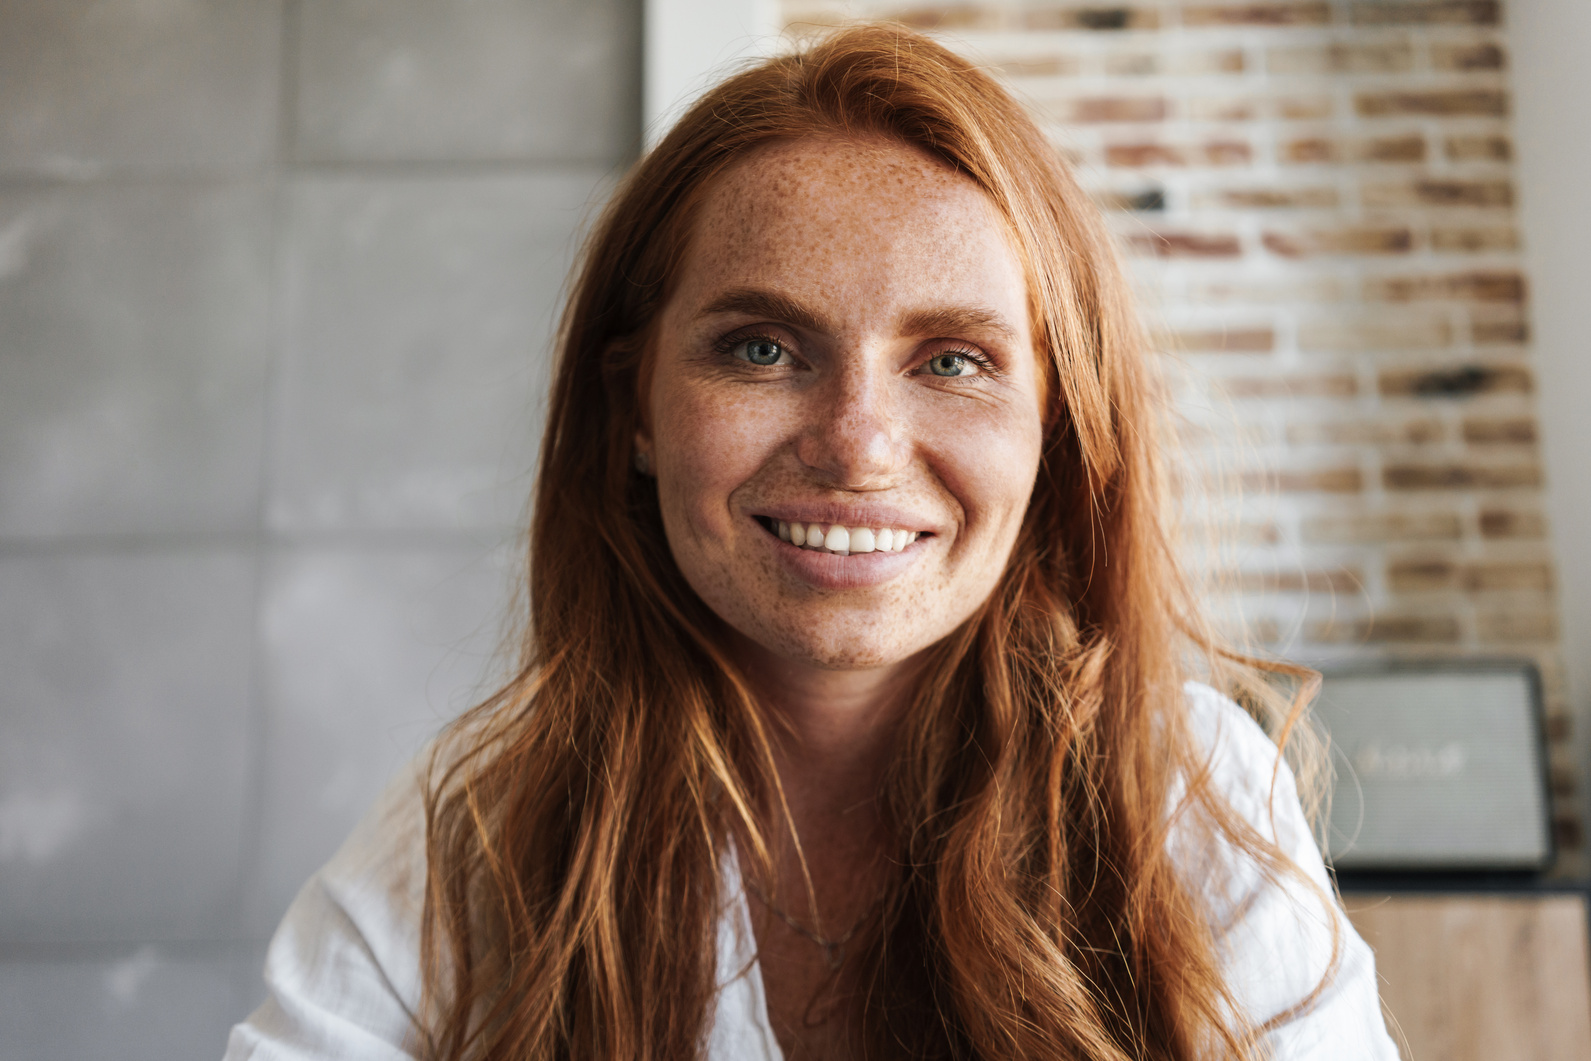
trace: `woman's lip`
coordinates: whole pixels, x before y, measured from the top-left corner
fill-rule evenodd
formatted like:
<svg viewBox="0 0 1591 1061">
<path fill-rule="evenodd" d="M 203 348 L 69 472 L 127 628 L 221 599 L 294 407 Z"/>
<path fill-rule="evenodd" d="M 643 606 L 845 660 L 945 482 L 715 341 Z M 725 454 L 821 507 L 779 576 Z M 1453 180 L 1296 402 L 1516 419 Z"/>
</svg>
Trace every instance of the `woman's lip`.
<svg viewBox="0 0 1591 1061">
<path fill-rule="evenodd" d="M 901 551 L 840 554 L 818 549 L 802 548 L 780 538 L 758 519 L 752 519 L 759 531 L 775 551 L 776 558 L 786 570 L 801 581 L 820 589 L 845 589 L 878 585 L 894 579 L 917 561 L 926 545 L 925 539 L 918 539 Z"/>
<path fill-rule="evenodd" d="M 936 533 L 935 522 L 920 515 L 889 507 L 868 505 L 861 506 L 845 505 L 801 504 L 760 507 L 751 513 L 754 518 L 758 517 L 790 523 L 815 523 L 825 526 L 841 525 L 849 528 L 896 529 L 928 534 Z"/>
<path fill-rule="evenodd" d="M 922 554 L 921 539 L 900 552 L 857 553 L 844 555 L 796 546 L 773 535 L 767 535 L 779 563 L 799 580 L 820 589 L 846 589 L 879 585 L 893 580 L 916 562 Z"/>
</svg>

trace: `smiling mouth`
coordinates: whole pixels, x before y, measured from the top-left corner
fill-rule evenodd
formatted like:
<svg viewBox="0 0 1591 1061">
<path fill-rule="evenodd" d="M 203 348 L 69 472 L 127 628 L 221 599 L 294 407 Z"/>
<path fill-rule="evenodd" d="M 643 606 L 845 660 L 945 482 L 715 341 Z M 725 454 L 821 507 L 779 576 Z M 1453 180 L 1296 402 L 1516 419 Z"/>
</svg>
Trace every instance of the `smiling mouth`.
<svg viewBox="0 0 1591 1061">
<path fill-rule="evenodd" d="M 764 529 L 781 540 L 801 548 L 843 556 L 856 554 L 901 552 L 925 533 L 894 528 L 852 527 L 836 524 L 790 522 L 757 515 L 756 520 Z"/>
</svg>

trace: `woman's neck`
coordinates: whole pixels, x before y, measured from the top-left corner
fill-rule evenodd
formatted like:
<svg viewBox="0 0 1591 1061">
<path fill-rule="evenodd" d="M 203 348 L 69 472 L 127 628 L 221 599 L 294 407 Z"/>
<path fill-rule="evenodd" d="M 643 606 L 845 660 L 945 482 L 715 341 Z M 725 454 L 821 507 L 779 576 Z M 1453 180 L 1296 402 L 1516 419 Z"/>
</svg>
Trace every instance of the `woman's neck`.
<svg viewBox="0 0 1591 1061">
<path fill-rule="evenodd" d="M 899 721 L 916 669 L 909 661 L 886 668 L 840 670 L 820 668 L 756 652 L 746 672 L 754 691 L 772 721 L 775 764 L 796 826 L 805 836 L 808 825 L 824 831 L 837 828 L 847 832 L 847 819 L 874 817 L 857 811 L 874 805 L 893 750 Z"/>
<path fill-rule="evenodd" d="M 788 824 L 777 818 L 772 824 L 771 879 L 751 879 L 754 927 L 770 1022 L 786 1057 L 842 1059 L 863 1056 L 863 1016 L 857 1006 L 860 970 L 847 948 L 858 933 L 866 934 L 879 909 L 888 871 L 887 840 L 878 797 L 894 748 L 898 724 L 917 673 L 915 663 L 874 670 L 826 670 L 763 657 L 746 664 L 747 679 L 772 724 L 774 761 L 790 815 Z"/>
</svg>

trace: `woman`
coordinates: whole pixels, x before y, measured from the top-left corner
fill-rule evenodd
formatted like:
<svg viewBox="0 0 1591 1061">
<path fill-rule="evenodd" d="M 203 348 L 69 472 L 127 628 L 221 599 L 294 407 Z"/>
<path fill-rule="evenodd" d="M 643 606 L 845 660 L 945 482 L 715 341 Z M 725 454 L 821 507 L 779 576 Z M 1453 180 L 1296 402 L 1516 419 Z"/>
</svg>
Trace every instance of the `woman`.
<svg viewBox="0 0 1591 1061">
<path fill-rule="evenodd" d="M 1394 1058 L 1381 1025 L 1369 953 L 1337 912 L 1286 767 L 1253 720 L 1208 686 L 1185 684 L 1194 667 L 1260 706 L 1266 684 L 1216 649 L 1176 568 L 1160 458 L 1161 399 L 1101 222 L 1037 129 L 995 82 L 928 40 L 890 27 L 858 27 L 734 77 L 703 99 L 635 170 L 594 232 L 566 315 L 537 489 L 522 670 L 439 741 L 422 782 L 400 781 L 289 912 L 268 961 L 274 998 L 234 1033 L 229 1057 L 622 1058 Z"/>
</svg>

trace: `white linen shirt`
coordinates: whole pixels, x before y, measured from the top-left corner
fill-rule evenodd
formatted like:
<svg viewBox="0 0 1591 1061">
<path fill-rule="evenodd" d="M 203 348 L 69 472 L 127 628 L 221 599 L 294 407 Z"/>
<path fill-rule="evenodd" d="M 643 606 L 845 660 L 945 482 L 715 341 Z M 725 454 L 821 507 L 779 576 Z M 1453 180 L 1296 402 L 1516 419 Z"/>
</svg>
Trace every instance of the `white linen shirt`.
<svg viewBox="0 0 1591 1061">
<path fill-rule="evenodd" d="M 1285 765 L 1276 774 L 1277 748 L 1241 708 L 1206 686 L 1189 683 L 1187 690 L 1193 731 L 1209 751 L 1212 782 L 1238 813 L 1294 860 L 1320 889 L 1319 895 L 1295 880 L 1271 881 L 1249 858 L 1227 851 L 1193 850 L 1173 833 L 1169 852 L 1192 886 L 1208 888 L 1226 983 L 1251 1020 L 1262 1022 L 1287 1010 L 1311 991 L 1331 964 L 1333 920 L 1340 931 L 1338 969 L 1312 1009 L 1273 1030 L 1267 1039 L 1275 1061 L 1398 1061 L 1382 1019 L 1371 952 L 1333 903 L 1325 871 Z M 413 1061 L 412 1033 L 421 991 L 419 940 L 425 873 L 422 798 L 416 771 L 406 769 L 384 794 L 335 856 L 299 892 L 270 944 L 265 967 L 268 1001 L 232 1030 L 224 1061 Z M 707 1061 L 784 1061 L 769 1022 L 750 918 L 737 871 L 731 863 L 725 876 L 727 903 L 718 927 L 719 990 L 706 1047 Z"/>
</svg>

